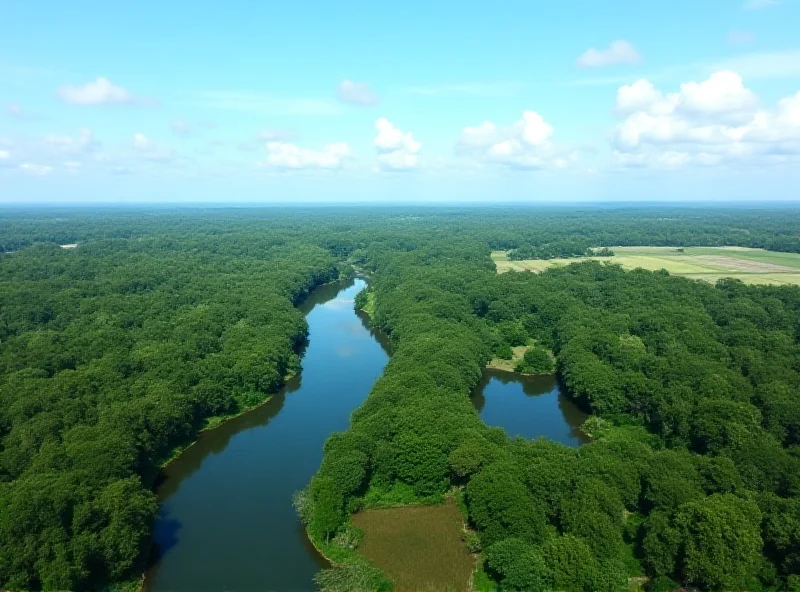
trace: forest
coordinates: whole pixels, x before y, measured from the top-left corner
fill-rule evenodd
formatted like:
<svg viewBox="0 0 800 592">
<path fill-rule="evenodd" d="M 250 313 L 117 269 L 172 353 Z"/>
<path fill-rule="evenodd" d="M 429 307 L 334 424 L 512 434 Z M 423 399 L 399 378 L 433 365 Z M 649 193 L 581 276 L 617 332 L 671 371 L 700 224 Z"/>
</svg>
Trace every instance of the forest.
<svg viewBox="0 0 800 592">
<path fill-rule="evenodd" d="M 320 469 L 295 502 L 313 540 L 337 563 L 317 578 L 322 590 L 391 589 L 391 581 L 352 550 L 358 535 L 349 518 L 363 508 L 383 504 L 433 503 L 454 494 L 466 515 L 468 545 L 479 560 L 475 583 L 487 591 L 628 590 L 633 581 L 651 589 L 800 591 L 800 287 L 746 286 L 732 279 L 712 284 L 590 261 L 535 273 L 496 273 L 490 252 L 499 249 L 547 257 L 577 256 L 609 245 L 744 246 L 800 253 L 800 211 L 775 209 L 625 208 L 417 208 L 194 210 L 3 211 L 0 217 L 0 354 L 0 586 L 13 590 L 97 590 L 136 578 L 147 556 L 156 506 L 152 488 L 162 462 L 192 439 L 208 420 L 253 407 L 300 369 L 306 324 L 295 306 L 313 287 L 359 270 L 370 282 L 355 303 L 390 340 L 391 361 L 346 430 L 329 437 Z M 593 439 L 577 450 L 543 439 L 525 440 L 484 425 L 468 399 L 489 360 L 533 339 L 538 344 L 522 362 L 533 371 L 555 369 L 567 392 L 591 416 L 584 427 Z"/>
</svg>

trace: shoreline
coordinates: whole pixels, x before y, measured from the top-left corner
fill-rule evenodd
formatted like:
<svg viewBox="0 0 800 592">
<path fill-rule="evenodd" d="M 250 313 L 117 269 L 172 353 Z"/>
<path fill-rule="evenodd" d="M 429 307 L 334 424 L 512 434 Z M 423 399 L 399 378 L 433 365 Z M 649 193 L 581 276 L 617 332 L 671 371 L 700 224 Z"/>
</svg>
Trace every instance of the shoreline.
<svg viewBox="0 0 800 592">
<path fill-rule="evenodd" d="M 278 389 L 273 393 L 269 393 L 265 399 L 255 404 L 230 415 L 212 416 L 205 419 L 206 423 L 219 420 L 212 425 L 206 425 L 198 431 L 193 440 L 189 443 L 182 447 L 177 447 L 159 466 L 159 470 L 162 471 L 198 442 L 202 434 L 215 429 L 234 419 L 238 418 L 267 404 L 273 397 L 287 386 L 289 382 L 300 375 L 300 371 L 285 375 Z M 340 277 L 336 279 L 322 283 L 316 286 L 306 293 L 301 301 L 293 306 L 298 307 L 313 291 L 319 288 L 339 282 L 346 281 Z"/>
<path fill-rule="evenodd" d="M 159 473 L 163 473 L 163 471 L 176 461 L 187 451 L 197 444 L 204 433 L 212 431 L 237 418 L 241 417 L 262 407 L 270 402 L 276 394 L 285 389 L 290 381 L 299 377 L 302 370 L 302 365 L 297 371 L 286 375 L 278 389 L 274 393 L 270 393 L 261 401 L 255 404 L 230 415 L 210 417 L 203 420 L 207 423 L 218 419 L 213 425 L 206 425 L 198 431 L 192 441 L 183 446 L 176 447 L 168 457 L 159 464 Z M 132 591 L 139 592 L 144 592 L 147 579 L 147 573 L 150 568 L 148 559 L 141 574 L 134 579 L 128 581 L 122 586 L 135 586 Z M 340 277 L 317 285 L 304 296 L 302 301 L 295 304 L 295 307 L 299 306 L 313 291 L 324 286 L 347 280 Z M 308 537 L 314 547 L 327 562 L 334 564 L 319 548 L 309 535 Z M 158 481 L 154 481 L 153 485 L 149 488 L 157 498 L 156 485 Z"/>
</svg>

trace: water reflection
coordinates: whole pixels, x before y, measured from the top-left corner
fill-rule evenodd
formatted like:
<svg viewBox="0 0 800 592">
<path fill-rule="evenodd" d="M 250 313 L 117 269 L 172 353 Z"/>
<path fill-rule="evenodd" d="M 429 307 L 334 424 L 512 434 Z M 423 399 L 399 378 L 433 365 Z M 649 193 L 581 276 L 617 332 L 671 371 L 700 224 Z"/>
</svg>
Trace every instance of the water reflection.
<svg viewBox="0 0 800 592">
<path fill-rule="evenodd" d="M 501 427 L 512 437 L 519 436 L 529 439 L 543 436 L 575 448 L 589 439 L 578 429 L 588 416 L 583 412 L 562 393 L 560 384 L 555 376 L 523 376 L 519 374 L 491 369 L 486 369 L 480 383 L 473 393 L 472 402 L 481 417 L 487 425 Z"/>
<path fill-rule="evenodd" d="M 154 535 L 157 552 L 153 568 L 147 574 L 146 591 L 258 590 L 280 591 L 313 590 L 313 575 L 326 563 L 310 544 L 292 506 L 291 494 L 305 486 L 321 462 L 323 441 L 333 432 L 346 429 L 351 412 L 363 401 L 388 360 L 384 342 L 365 323 L 366 317 L 353 311 L 353 298 L 366 285 L 362 279 L 343 284 L 331 284 L 316 289 L 299 308 L 308 315 L 309 339 L 303 359 L 301 376 L 293 379 L 266 404 L 201 435 L 198 441 L 165 469 L 164 479 L 157 490 L 160 506 Z"/>
</svg>

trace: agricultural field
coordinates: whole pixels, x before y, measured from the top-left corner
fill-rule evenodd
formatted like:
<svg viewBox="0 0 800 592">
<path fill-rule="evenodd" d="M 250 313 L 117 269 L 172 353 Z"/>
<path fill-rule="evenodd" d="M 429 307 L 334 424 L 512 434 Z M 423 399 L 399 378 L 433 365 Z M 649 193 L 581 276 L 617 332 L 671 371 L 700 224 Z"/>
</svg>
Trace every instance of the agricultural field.
<svg viewBox="0 0 800 592">
<path fill-rule="evenodd" d="M 735 278 L 749 284 L 800 285 L 800 254 L 776 252 L 742 247 L 687 247 L 682 249 L 674 247 L 611 247 L 616 254 L 612 257 L 589 257 L 565 259 L 510 261 L 504 251 L 496 251 L 491 254 L 499 274 L 511 270 L 539 273 L 552 266 L 565 265 L 579 261 L 592 260 L 616 263 L 627 269 L 643 268 L 649 270 L 664 269 L 674 275 L 706 281 L 713 283 L 722 278 Z"/>
<path fill-rule="evenodd" d="M 463 527 L 463 516 L 453 500 L 441 505 L 423 506 L 408 506 L 385 509 L 368 509 L 353 515 L 353 523 L 364 531 L 364 538 L 358 550 L 395 581 L 395 592 L 437 592 L 462 591 L 467 589 L 474 565 L 473 556 L 468 552 L 462 539 Z"/>
</svg>

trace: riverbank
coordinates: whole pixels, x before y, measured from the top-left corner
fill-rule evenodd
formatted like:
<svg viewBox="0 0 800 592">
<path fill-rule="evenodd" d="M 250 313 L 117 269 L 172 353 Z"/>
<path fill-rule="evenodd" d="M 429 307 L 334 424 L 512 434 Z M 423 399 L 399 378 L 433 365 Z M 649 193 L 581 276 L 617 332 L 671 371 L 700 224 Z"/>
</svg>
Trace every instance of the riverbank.
<svg viewBox="0 0 800 592">
<path fill-rule="evenodd" d="M 201 437 L 168 465 L 158 491 L 160 508 L 153 540 L 160 553 L 147 574 L 144 590 L 151 592 L 180 589 L 267 589 L 279 591 L 314 589 L 314 576 L 337 557 L 306 537 L 291 504 L 292 494 L 306 485 L 320 465 L 324 443 L 331 433 L 346 429 L 352 412 L 363 400 L 389 358 L 354 308 L 355 295 L 366 286 L 362 278 L 350 282 L 319 287 L 304 306 L 309 329 L 307 350 L 303 354 L 302 374 L 286 382 L 288 386 L 254 409 L 231 418 L 203 432 Z"/>
</svg>

